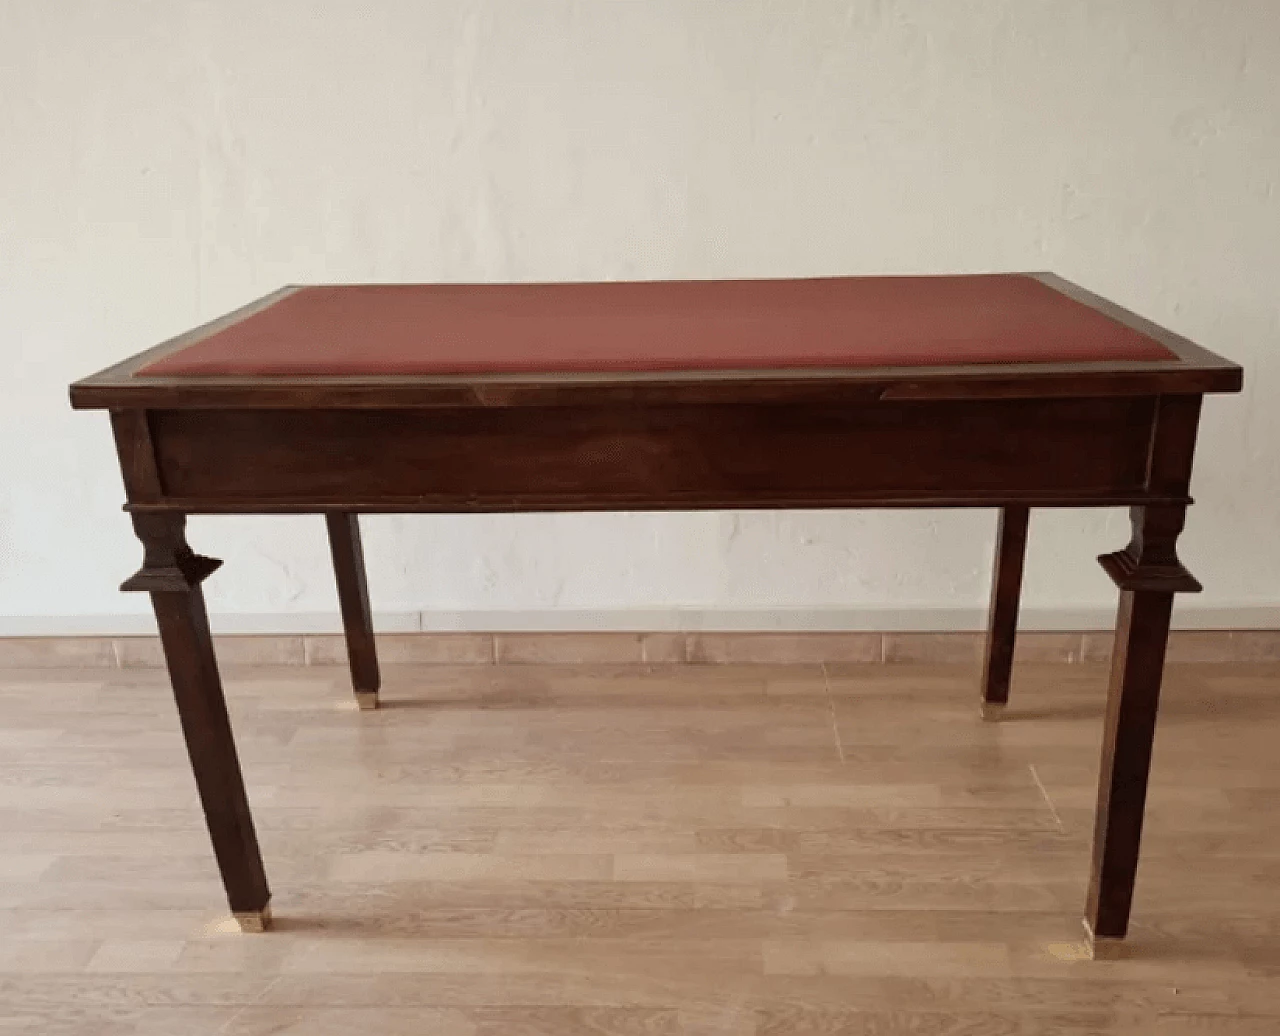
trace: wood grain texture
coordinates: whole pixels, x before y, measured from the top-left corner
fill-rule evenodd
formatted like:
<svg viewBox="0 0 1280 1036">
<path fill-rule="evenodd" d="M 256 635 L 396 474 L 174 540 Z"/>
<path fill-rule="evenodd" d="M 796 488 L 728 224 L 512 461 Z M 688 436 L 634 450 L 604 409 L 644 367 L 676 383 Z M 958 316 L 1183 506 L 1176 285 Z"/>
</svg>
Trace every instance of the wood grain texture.
<svg viewBox="0 0 1280 1036">
<path fill-rule="evenodd" d="M 1153 765 L 1142 877 L 1126 960 L 1078 960 L 1098 747 L 1104 732 L 1108 674 L 1102 666 L 1017 665 L 1020 693 L 998 727 L 981 724 L 972 706 L 972 671 L 953 666 L 792 666 L 526 666 L 384 666 L 384 711 L 349 712 L 345 672 L 233 666 L 224 685 L 268 863 L 281 878 L 274 932 L 249 938 L 230 930 L 180 742 L 175 739 L 163 672 L 0 671 L 0 1017 L 9 1032 L 131 1036 L 293 1033 L 672 1033 L 686 1036 L 830 1033 L 1259 1034 L 1280 1031 L 1280 898 L 1275 891 L 1280 835 L 1256 816 L 1280 789 L 1273 763 L 1278 665 L 1170 665 Z"/>
<path fill-rule="evenodd" d="M 110 416 L 122 475 L 128 499 L 142 503 L 159 503 L 166 493 L 160 478 L 148 413 L 141 409 L 113 410 Z"/>
<path fill-rule="evenodd" d="M 1144 499 L 1155 402 L 1150 397 L 1056 400 L 882 402 L 860 407 L 829 406 L 579 407 L 388 410 L 158 410 L 149 412 L 160 472 L 172 500 L 194 510 L 324 510 L 326 503 L 364 510 L 488 511 L 871 505 L 891 501 L 987 503 L 1026 500 L 1092 503 Z"/>
</svg>

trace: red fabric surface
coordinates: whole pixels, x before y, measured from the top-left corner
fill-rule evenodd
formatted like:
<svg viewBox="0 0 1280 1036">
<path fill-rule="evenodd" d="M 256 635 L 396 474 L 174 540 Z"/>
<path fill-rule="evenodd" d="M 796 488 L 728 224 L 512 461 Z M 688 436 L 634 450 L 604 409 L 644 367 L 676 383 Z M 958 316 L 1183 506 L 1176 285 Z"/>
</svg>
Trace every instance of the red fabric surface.
<svg viewBox="0 0 1280 1036">
<path fill-rule="evenodd" d="M 618 282 L 590 284 L 330 286 L 304 288 L 252 316 L 141 369 L 141 375 L 412 375 L 514 372 L 580 372 L 870 367 L 1105 360 L 1163 360 L 1173 355 L 1159 343 L 1023 275 L 986 275 L 757 281 Z"/>
</svg>

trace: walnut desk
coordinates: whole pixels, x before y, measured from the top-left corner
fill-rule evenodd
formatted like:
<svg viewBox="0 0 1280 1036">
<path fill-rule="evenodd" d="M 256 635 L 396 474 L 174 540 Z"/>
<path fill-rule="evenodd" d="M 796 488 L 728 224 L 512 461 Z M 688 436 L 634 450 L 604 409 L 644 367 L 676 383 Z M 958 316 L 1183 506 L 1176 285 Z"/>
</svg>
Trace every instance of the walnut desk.
<svg viewBox="0 0 1280 1036">
<path fill-rule="evenodd" d="M 1241 389 L 1240 367 L 1050 274 L 1008 275 L 525 285 L 397 285 L 288 288 L 71 386 L 74 407 L 109 410 L 133 524 L 144 548 L 144 563 L 123 589 L 150 592 L 189 753 L 231 909 L 247 929 L 266 924 L 269 893 L 216 666 L 201 584 L 220 563 L 192 552 L 183 531 L 190 513 L 317 513 L 327 521 L 355 691 L 363 708 L 376 708 L 379 682 L 357 518 L 361 512 L 498 512 L 752 508 L 987 507 L 1001 510 L 981 713 L 994 720 L 1007 702 L 1029 508 L 1127 506 L 1134 531 L 1129 544 L 1099 560 L 1120 591 L 1085 924 L 1097 952 L 1125 936 L 1135 878 L 1151 751 L 1173 595 L 1201 588 L 1177 557 L 1203 394 Z"/>
</svg>

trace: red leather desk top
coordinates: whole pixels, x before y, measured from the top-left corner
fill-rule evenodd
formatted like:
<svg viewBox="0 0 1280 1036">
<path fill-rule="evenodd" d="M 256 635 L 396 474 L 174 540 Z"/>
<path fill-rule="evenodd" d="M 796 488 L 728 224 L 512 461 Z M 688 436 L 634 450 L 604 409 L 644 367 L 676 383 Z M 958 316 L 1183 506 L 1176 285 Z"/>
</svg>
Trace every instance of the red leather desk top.
<svg viewBox="0 0 1280 1036">
<path fill-rule="evenodd" d="M 137 370 L 141 376 L 312 375 L 410 375 L 884 367 L 1117 360 L 1169 360 L 1175 356 L 1160 343 L 1025 275 L 836 278 L 811 280 L 630 282 L 550 284 L 328 286 L 301 288 L 264 309 Z"/>
</svg>

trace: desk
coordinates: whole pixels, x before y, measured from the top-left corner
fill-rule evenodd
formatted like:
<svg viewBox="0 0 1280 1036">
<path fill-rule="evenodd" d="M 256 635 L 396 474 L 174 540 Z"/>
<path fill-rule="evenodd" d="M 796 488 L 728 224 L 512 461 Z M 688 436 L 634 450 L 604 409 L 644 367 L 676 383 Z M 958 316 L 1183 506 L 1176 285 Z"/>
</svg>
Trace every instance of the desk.
<svg viewBox="0 0 1280 1036">
<path fill-rule="evenodd" d="M 183 529 L 190 513 L 314 513 L 326 516 L 356 696 L 363 708 L 376 708 L 379 681 L 358 526 L 360 512 L 498 512 L 746 508 L 991 507 L 1001 512 L 980 713 L 996 721 L 1008 697 L 1029 508 L 1128 506 L 1133 539 L 1099 561 L 1121 590 L 1085 925 L 1098 954 L 1126 934 L 1137 864 L 1149 766 L 1173 595 L 1201 587 L 1177 558 L 1203 394 L 1241 389 L 1238 366 L 1050 274 L 540 285 L 290 287 L 71 386 L 74 407 L 109 410 L 133 524 L 144 548 L 144 563 L 123 589 L 150 592 L 189 753 L 231 909 L 247 930 L 266 926 L 269 893 L 220 684 L 200 583 L 220 564 L 191 550 Z"/>
</svg>

